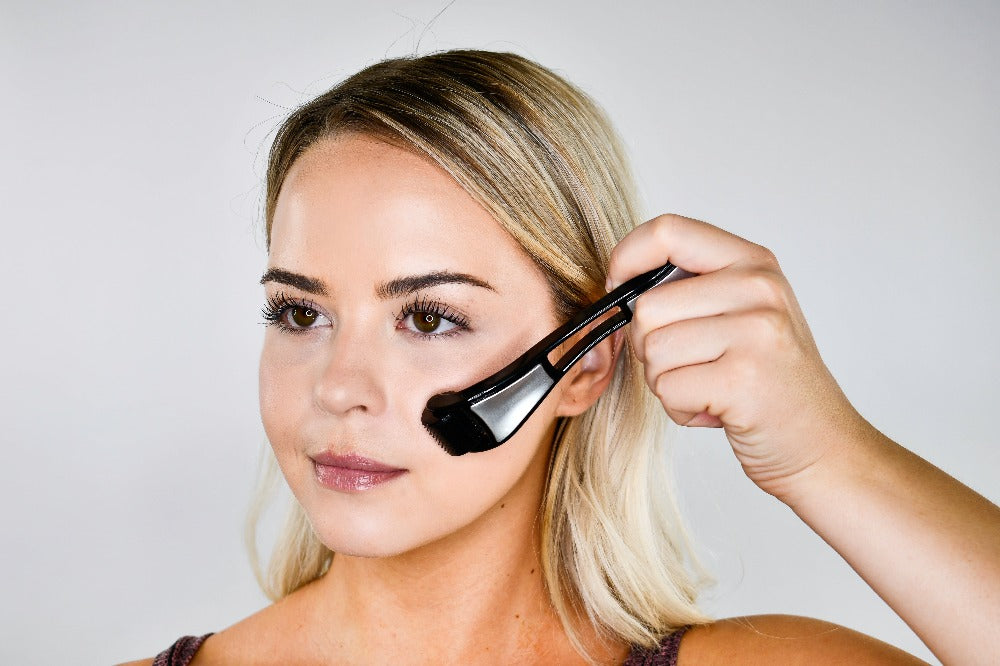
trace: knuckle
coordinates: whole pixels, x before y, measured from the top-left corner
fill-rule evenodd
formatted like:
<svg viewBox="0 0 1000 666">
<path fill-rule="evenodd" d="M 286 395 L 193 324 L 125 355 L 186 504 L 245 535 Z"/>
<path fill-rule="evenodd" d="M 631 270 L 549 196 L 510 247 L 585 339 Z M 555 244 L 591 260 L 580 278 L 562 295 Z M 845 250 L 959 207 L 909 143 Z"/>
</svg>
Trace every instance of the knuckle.
<svg viewBox="0 0 1000 666">
<path fill-rule="evenodd" d="M 661 395 L 659 388 L 662 375 L 649 365 L 647 363 L 644 367 L 645 380 L 647 384 L 658 396 Z"/>
<path fill-rule="evenodd" d="M 669 214 L 665 214 L 654 218 L 652 232 L 657 241 L 665 246 L 669 244 L 671 239 L 675 236 L 679 222 L 679 217 Z"/>
<path fill-rule="evenodd" d="M 666 396 L 669 395 L 668 387 L 669 381 L 668 373 L 661 373 L 658 375 L 654 376 L 653 380 L 650 385 L 654 393 L 664 404 L 666 407 Z"/>
<path fill-rule="evenodd" d="M 775 269 L 778 267 L 778 261 L 776 255 L 768 248 L 764 246 L 753 243 L 755 259 L 760 263 L 770 268 Z"/>
<path fill-rule="evenodd" d="M 640 364 L 645 364 L 645 347 L 644 336 L 637 330 L 632 330 L 628 335 L 632 352 Z"/>
<path fill-rule="evenodd" d="M 750 316 L 755 337 L 766 344 L 770 344 L 785 337 L 789 328 L 789 321 L 782 311 L 772 308 L 762 308 L 753 312 Z"/>
<path fill-rule="evenodd" d="M 754 296 L 761 301 L 772 306 L 776 306 L 783 305 L 786 301 L 784 283 L 779 274 L 769 270 L 753 270 L 747 277 L 747 281 Z"/>
<path fill-rule="evenodd" d="M 662 335 L 659 330 L 654 330 L 646 335 L 643 340 L 643 361 L 645 365 L 647 374 L 654 376 L 661 371 L 664 366 L 662 361 L 667 355 L 664 351 L 664 340 Z"/>
</svg>

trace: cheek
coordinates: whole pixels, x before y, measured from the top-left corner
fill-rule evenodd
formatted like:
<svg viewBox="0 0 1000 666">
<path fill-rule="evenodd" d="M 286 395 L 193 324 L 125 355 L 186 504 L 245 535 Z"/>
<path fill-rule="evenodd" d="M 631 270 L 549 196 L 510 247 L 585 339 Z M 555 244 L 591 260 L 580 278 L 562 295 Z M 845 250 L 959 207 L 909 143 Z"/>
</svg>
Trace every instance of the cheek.
<svg viewBox="0 0 1000 666">
<path fill-rule="evenodd" d="M 447 456 L 438 460 L 438 474 L 428 478 L 427 488 L 429 496 L 438 504 L 444 505 L 450 503 L 473 506 L 483 509 L 497 501 L 505 492 L 515 485 L 519 477 L 523 475 L 533 456 L 535 445 L 527 439 L 528 433 L 517 433 L 526 436 L 519 439 L 513 438 L 501 446 L 486 452 L 468 454 L 457 457 Z"/>
<path fill-rule="evenodd" d="M 415 486 L 409 513 L 410 525 L 415 532 L 438 536 L 458 530 L 480 519 L 485 514 L 504 504 L 507 508 L 504 513 L 512 516 L 518 512 L 523 516 L 533 516 L 538 507 L 546 478 L 551 439 L 554 432 L 554 418 L 548 409 L 540 408 L 507 443 L 489 451 L 453 457 L 435 450 L 433 460 L 428 459 L 426 468 L 412 479 Z"/>
<path fill-rule="evenodd" d="M 307 405 L 309 393 L 301 367 L 293 370 L 272 345 L 265 343 L 261 354 L 259 368 L 259 404 L 261 420 L 268 438 L 281 464 L 283 452 L 292 446 L 291 434 L 304 417 L 303 412 Z"/>
</svg>

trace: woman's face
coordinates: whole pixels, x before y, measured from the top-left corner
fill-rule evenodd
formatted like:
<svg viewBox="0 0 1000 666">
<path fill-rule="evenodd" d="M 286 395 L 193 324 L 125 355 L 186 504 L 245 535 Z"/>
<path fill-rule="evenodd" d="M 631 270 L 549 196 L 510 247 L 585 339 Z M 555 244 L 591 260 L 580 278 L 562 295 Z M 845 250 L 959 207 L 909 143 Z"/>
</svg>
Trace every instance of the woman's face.
<svg viewBox="0 0 1000 666">
<path fill-rule="evenodd" d="M 271 317 L 260 361 L 260 404 L 263 424 L 281 469 L 323 543 L 338 553 L 372 556 L 396 555 L 461 532 L 499 511 L 536 511 L 561 395 L 559 384 L 513 438 L 494 450 L 457 457 L 446 454 L 420 422 L 426 401 L 436 393 L 464 388 L 505 366 L 558 325 L 545 277 L 515 241 L 447 173 L 426 158 L 366 136 L 350 134 L 316 143 L 293 164 L 281 189 L 274 216 L 265 286 Z M 318 465 L 313 459 L 327 452 L 334 465 Z"/>
</svg>

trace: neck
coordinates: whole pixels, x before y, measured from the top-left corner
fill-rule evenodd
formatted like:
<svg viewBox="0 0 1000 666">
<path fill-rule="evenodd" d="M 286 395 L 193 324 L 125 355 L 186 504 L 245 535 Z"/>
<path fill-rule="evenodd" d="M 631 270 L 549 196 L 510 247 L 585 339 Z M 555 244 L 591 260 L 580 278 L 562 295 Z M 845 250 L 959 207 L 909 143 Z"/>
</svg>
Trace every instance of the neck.
<svg viewBox="0 0 1000 666">
<path fill-rule="evenodd" d="M 447 539 L 395 557 L 372 559 L 336 555 L 324 581 L 330 598 L 351 615 L 359 628 L 365 628 L 365 644 L 371 645 L 378 635 L 393 635 L 443 645 L 463 637 L 471 648 L 475 636 L 488 636 L 493 640 L 508 633 L 506 629 L 527 619 L 550 621 L 548 605 L 534 539 L 512 540 L 508 537 L 517 530 L 506 514 L 514 514 L 509 506 L 497 507 L 468 534 L 454 534 Z M 435 634 L 440 634 L 441 640 L 432 639 Z"/>
</svg>

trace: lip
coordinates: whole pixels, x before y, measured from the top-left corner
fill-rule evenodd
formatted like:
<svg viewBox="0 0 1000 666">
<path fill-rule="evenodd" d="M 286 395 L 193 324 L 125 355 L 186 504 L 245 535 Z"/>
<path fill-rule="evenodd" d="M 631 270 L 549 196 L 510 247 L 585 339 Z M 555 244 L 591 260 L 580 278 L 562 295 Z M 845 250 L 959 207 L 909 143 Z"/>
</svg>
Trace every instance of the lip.
<svg viewBox="0 0 1000 666">
<path fill-rule="evenodd" d="M 339 455 L 328 451 L 311 457 L 314 464 L 314 470 L 317 481 L 325 487 L 342 492 L 360 492 L 372 489 L 405 474 L 408 470 L 389 465 L 354 454 Z"/>
</svg>

